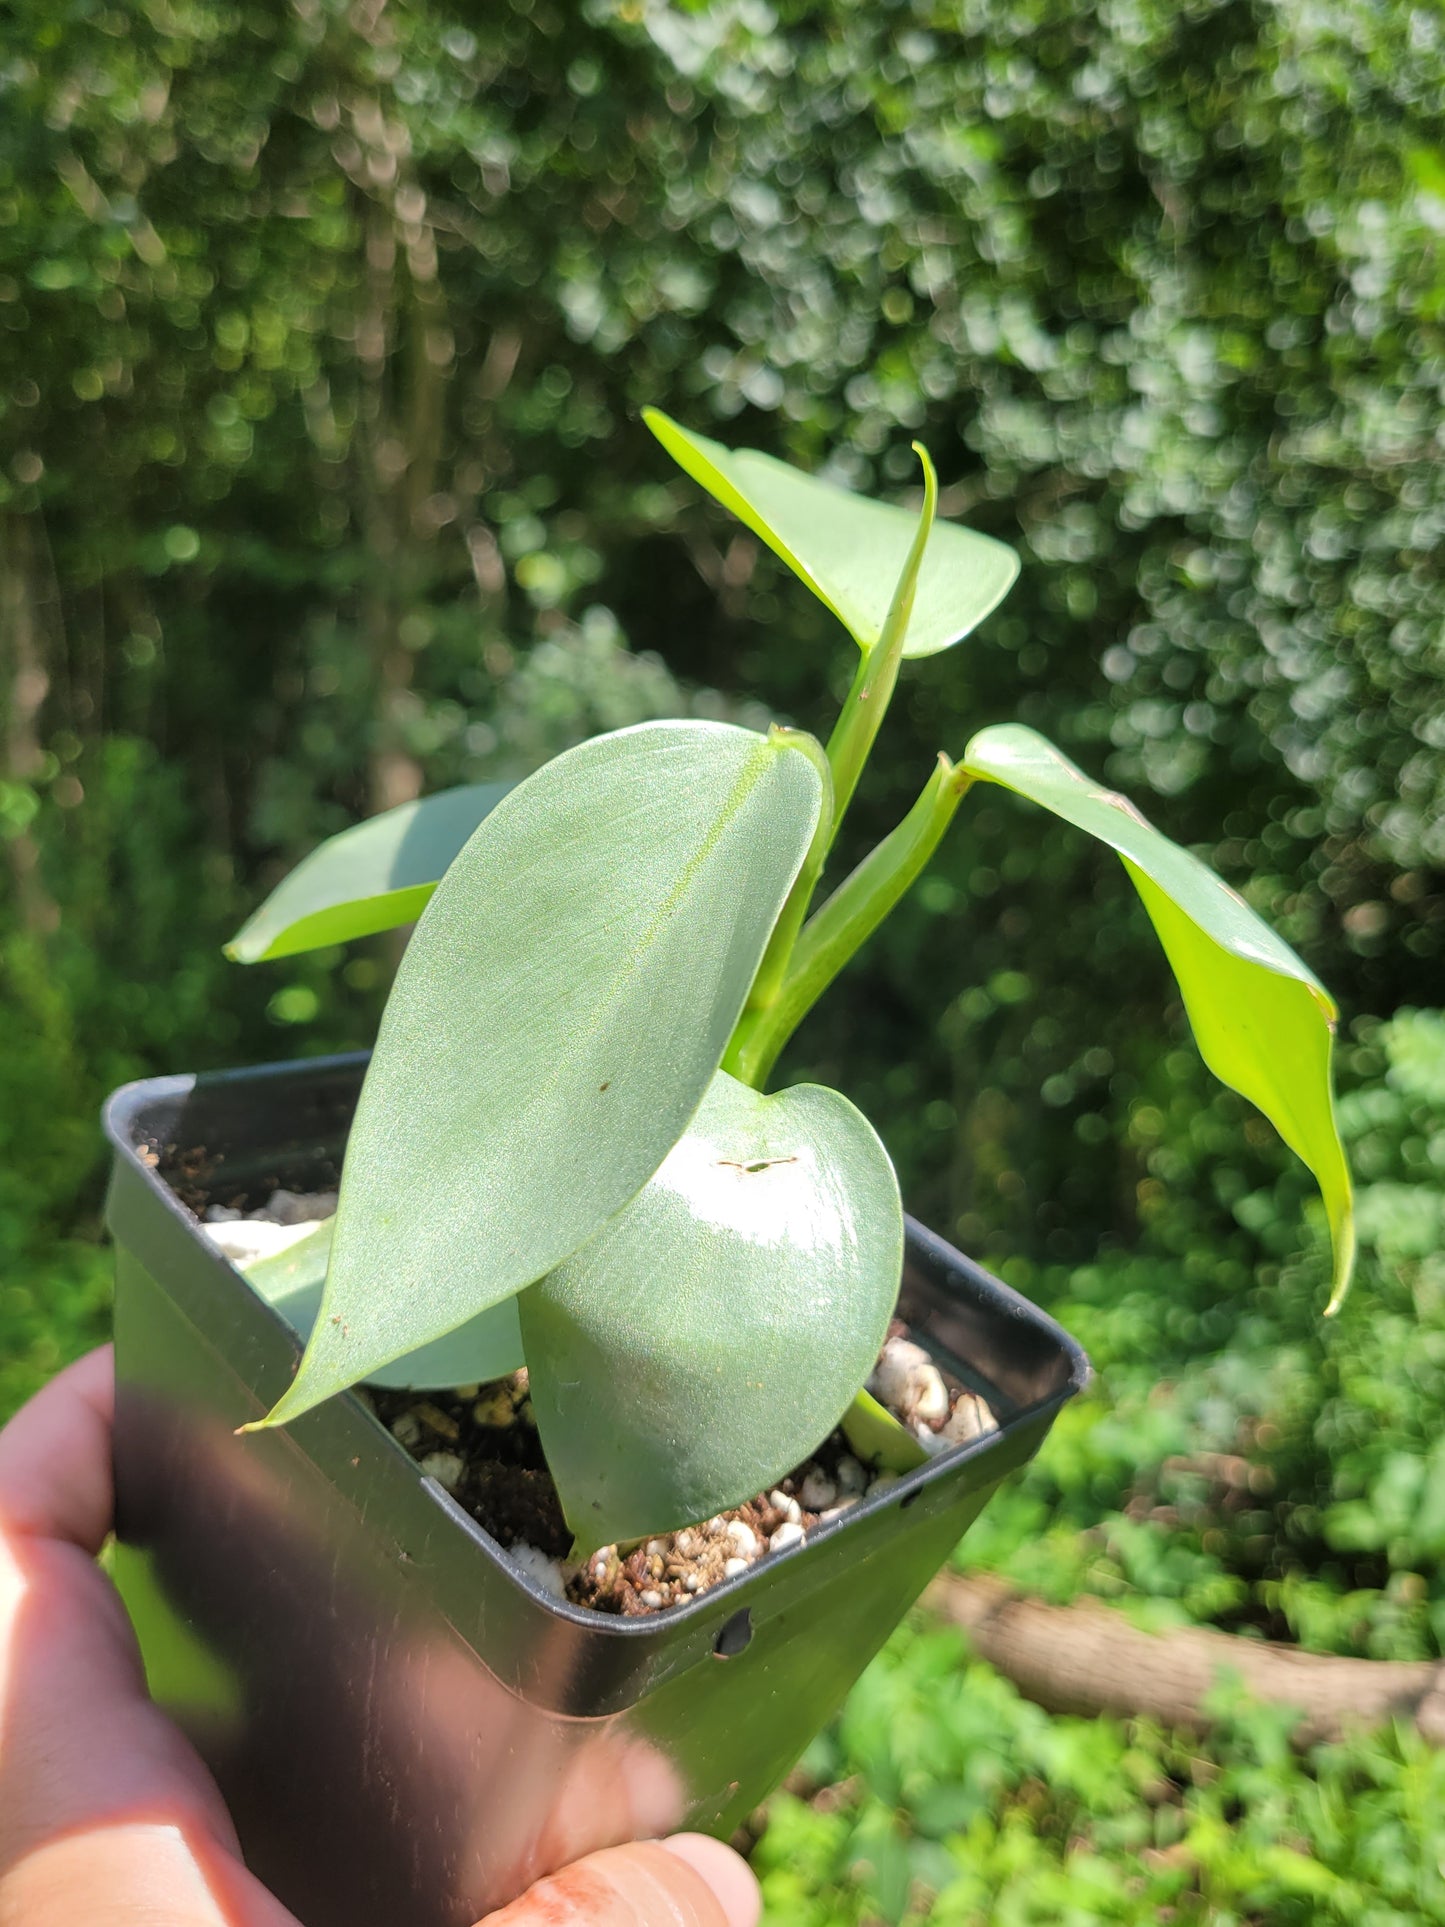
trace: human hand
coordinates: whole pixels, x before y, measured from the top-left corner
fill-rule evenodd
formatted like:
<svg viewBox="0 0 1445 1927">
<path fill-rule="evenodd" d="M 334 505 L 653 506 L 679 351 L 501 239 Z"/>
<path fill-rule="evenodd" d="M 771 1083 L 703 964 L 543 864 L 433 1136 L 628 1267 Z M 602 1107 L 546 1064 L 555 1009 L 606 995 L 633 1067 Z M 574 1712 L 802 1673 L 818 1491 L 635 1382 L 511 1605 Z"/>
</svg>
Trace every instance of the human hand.
<svg viewBox="0 0 1445 1927">
<path fill-rule="evenodd" d="M 92 1919 L 121 1927 L 299 1927 L 293 1916 L 246 1871 L 231 1821 L 214 1781 L 191 1745 L 148 1698 L 138 1650 L 119 1597 L 94 1559 L 112 1523 L 111 1430 L 114 1370 L 108 1348 L 67 1369 L 0 1431 L 0 1927 L 68 1927 Z M 760 1911 L 756 1885 L 743 1863 L 716 1840 L 686 1835 L 598 1852 L 544 1881 L 485 1923 L 485 1927 L 754 1927 Z"/>
</svg>

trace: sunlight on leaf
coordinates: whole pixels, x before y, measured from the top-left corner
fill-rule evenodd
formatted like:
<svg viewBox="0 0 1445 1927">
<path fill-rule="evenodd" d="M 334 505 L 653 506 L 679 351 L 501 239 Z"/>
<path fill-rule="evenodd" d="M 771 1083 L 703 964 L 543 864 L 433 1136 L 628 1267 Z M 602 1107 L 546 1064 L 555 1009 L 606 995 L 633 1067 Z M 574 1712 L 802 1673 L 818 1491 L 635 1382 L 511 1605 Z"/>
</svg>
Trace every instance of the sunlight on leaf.
<svg viewBox="0 0 1445 1927">
<path fill-rule="evenodd" d="M 1257 1105 L 1318 1180 L 1330 1226 L 1334 1258 L 1331 1310 L 1337 1308 L 1349 1286 L 1355 1251 L 1351 1182 L 1334 1115 L 1330 1062 L 1336 1009 L 1328 994 L 1292 951 L 1241 898 L 1199 860 L 1152 828 L 1130 801 L 1094 782 L 1045 739 L 1021 725 L 988 728 L 973 737 L 960 768 L 1012 789 L 1116 849 L 1136 886 L 1173 968 L 1201 1054 L 1218 1077 Z"/>
<path fill-rule="evenodd" d="M 480 823 L 513 786 L 509 782 L 458 787 L 388 811 L 353 826 L 324 842 L 291 871 L 226 947 L 226 955 L 243 964 L 271 960 L 402 926 L 419 918 L 442 875 Z"/>
<path fill-rule="evenodd" d="M 765 736 L 718 722 L 649 723 L 593 739 L 552 760 L 497 805 L 446 874 L 407 949 L 384 1018 L 345 1156 L 333 1255 L 320 1317 L 294 1383 L 266 1422 L 280 1423 L 477 1315 L 552 1270 L 639 1192 L 685 1129 L 711 1081 L 789 887 L 810 844 L 824 795 L 818 769 L 784 732 Z"/>
<path fill-rule="evenodd" d="M 866 1119 L 843 1096 L 818 1086 L 800 1086 L 766 1098 L 720 1072 L 689 1129 L 645 1188 L 610 1224 L 520 1301 L 533 1403 L 546 1455 L 581 1550 L 675 1529 L 742 1502 L 783 1477 L 831 1432 L 876 1359 L 897 1299 L 904 1227 L 897 1183 L 886 1152 Z"/>
<path fill-rule="evenodd" d="M 648 426 L 689 475 L 755 532 L 836 615 L 866 653 L 878 642 L 918 528 L 917 513 L 840 489 L 755 450 L 735 450 L 687 430 L 654 408 L 643 412 Z M 935 654 L 962 639 L 1001 601 L 1018 575 L 1018 558 L 1005 545 L 952 522 L 936 523 L 922 564 L 902 654 L 910 659 Z"/>
</svg>

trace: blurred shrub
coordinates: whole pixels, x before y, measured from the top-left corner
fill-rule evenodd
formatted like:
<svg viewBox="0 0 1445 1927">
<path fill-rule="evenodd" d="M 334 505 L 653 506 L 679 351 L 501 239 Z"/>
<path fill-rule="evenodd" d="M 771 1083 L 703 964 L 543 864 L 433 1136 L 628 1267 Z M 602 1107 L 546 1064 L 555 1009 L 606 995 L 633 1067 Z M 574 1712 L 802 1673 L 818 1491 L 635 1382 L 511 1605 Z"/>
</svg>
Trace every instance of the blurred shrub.
<svg viewBox="0 0 1445 1927">
<path fill-rule="evenodd" d="M 15 0 L 0 71 L 0 1205 L 0 1414 L 104 1325 L 95 1105 L 122 1078 L 365 1042 L 392 960 L 380 942 L 249 973 L 224 966 L 218 946 L 256 897 L 318 837 L 419 787 L 521 770 L 592 730 L 678 709 L 826 725 L 851 647 L 754 543 L 697 502 L 636 424 L 642 402 L 907 501 L 917 434 L 939 461 L 947 511 L 1020 546 L 1020 588 L 970 646 L 911 672 L 848 830 L 845 863 L 897 820 L 941 747 L 1006 716 L 1036 725 L 1212 860 L 1303 950 L 1346 1008 L 1344 1116 L 1363 1183 L 1364 1276 L 1329 1328 L 1307 1182 L 1261 1124 L 1201 1070 L 1146 922 L 1116 864 L 1009 797 L 975 795 L 933 871 L 799 1038 L 784 1072 L 839 1083 L 880 1121 L 914 1207 L 1053 1307 L 1091 1348 L 1101 1380 L 974 1532 L 969 1554 L 1057 1597 L 1092 1589 L 1152 1622 L 1181 1617 L 1387 1656 L 1437 1652 L 1445 1627 L 1442 1019 L 1399 1007 L 1436 1004 L 1445 931 L 1445 588 L 1441 582 L 1445 27 L 1427 7 L 1355 0 L 880 0 L 877 5 L 514 0 L 457 8 Z M 773 1819 L 758 1856 L 779 1923 L 1303 1922 L 1389 1927 L 1441 1919 L 1440 1758 L 1399 1734 L 1293 1759 L 1279 1721 L 1242 1711 L 1211 1748 L 1038 1714 L 942 1635 L 907 1632 L 869 1679 Z"/>
<path fill-rule="evenodd" d="M 854 1693 L 839 1724 L 819 1741 L 768 1812 L 767 1828 L 752 1858 L 765 1886 L 767 1927 L 874 1927 L 881 1922 L 938 1927 L 1152 1927 L 1161 1920 L 1210 1926 L 1266 1920 L 1281 1927 L 1426 1927 L 1445 1910 L 1441 1800 L 1445 1792 L 1445 1756 L 1405 1729 L 1292 1755 L 1288 1715 L 1236 1704 L 1209 1746 L 1174 1739 L 1144 1724 L 1051 1717 L 1026 1702 L 984 1664 L 970 1662 L 957 1634 L 913 1627 L 900 1632 Z"/>
<path fill-rule="evenodd" d="M 522 767 L 591 728 L 685 704 L 698 683 L 821 726 L 849 649 L 806 596 L 674 478 L 634 418 L 643 400 L 907 499 L 913 434 L 929 440 L 948 484 L 944 506 L 1022 547 L 1021 588 L 972 646 L 917 669 L 900 700 L 842 859 L 897 819 L 942 745 L 1005 715 L 1036 723 L 1219 864 L 1306 952 L 1355 1015 L 1433 999 L 1442 945 L 1440 319 L 1442 30 L 1407 6 L 975 0 L 871 7 L 510 0 L 465 23 L 431 4 L 363 12 L 333 0 L 269 9 L 26 0 L 12 11 L 0 89 L 0 836 L 14 887 L 0 903 L 0 989 L 21 1020 L 0 1049 L 0 1253 L 94 1222 L 93 1103 L 120 1076 L 364 1041 L 386 982 L 385 949 L 246 975 L 221 966 L 216 946 L 250 901 L 321 834 L 421 786 Z M 1195 1076 L 1165 970 L 1118 866 L 1009 798 L 975 796 L 933 874 L 799 1039 L 786 1072 L 838 1081 L 883 1124 L 915 1208 L 992 1260 L 1075 1266 L 1215 1207 L 1210 1158 L 1257 1190 L 1285 1159 Z M 1202 1102 L 1211 1158 L 1176 1148 L 1168 1107 Z"/>
<path fill-rule="evenodd" d="M 1175 1063 L 1176 1089 L 1159 1077 L 1130 1122 L 1148 1135 L 1150 1168 L 1177 1176 L 1202 1159 L 1213 1167 L 1214 1205 L 1165 1198 L 1149 1214 L 1137 1249 L 1075 1272 L 1013 1261 L 1014 1281 L 1043 1297 L 1091 1349 L 1098 1382 L 1061 1417 L 1039 1461 L 992 1500 L 959 1555 L 1059 1601 L 1090 1591 L 1155 1630 L 1185 1620 L 1383 1658 L 1437 1656 L 1445 1642 L 1445 1475 L 1439 1441 L 1445 1355 L 1441 1215 L 1445 1208 L 1445 1015 L 1405 1010 L 1387 1024 L 1363 1023 L 1345 1053 L 1342 1119 L 1361 1180 L 1362 1277 L 1337 1320 L 1321 1323 L 1329 1270 L 1322 1225 L 1305 1231 L 1294 1174 L 1260 1188 L 1217 1159 L 1219 1137 L 1238 1137 L 1232 1098 L 1201 1104 L 1192 1062 Z M 1164 1733 L 1147 1724 L 1048 1716 L 968 1653 L 960 1636 L 919 1623 L 899 1633 L 760 1820 L 754 1857 L 776 1927 L 873 1927 L 877 1922 L 988 1927 L 1260 1921 L 1422 1927 L 1445 1910 L 1439 1818 L 1445 1756 L 1408 1727 L 1294 1753 L 1290 1714 L 1215 1694 L 1221 1723 L 1208 1740 Z"/>
</svg>

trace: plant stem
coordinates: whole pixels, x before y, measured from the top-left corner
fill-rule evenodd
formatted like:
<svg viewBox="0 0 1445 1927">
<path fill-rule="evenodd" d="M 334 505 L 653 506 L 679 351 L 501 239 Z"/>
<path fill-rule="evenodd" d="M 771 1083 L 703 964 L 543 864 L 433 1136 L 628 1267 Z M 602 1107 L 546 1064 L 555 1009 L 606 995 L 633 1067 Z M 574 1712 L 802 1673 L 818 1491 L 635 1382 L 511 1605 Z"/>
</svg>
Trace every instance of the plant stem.
<svg viewBox="0 0 1445 1927">
<path fill-rule="evenodd" d="M 773 931 L 722 1066 L 733 1071 L 747 1038 L 777 1005 L 790 976 L 790 965 L 827 855 L 870 752 L 895 687 L 925 549 L 937 510 L 937 476 L 926 450 L 917 442 L 912 445 L 924 470 L 924 501 L 919 522 L 878 640 L 863 652 L 858 671 L 831 736 L 826 755 L 811 737 L 774 728 L 775 736 L 795 736 L 797 746 L 819 766 L 825 785 L 823 807 L 810 848 Z"/>
<path fill-rule="evenodd" d="M 851 873 L 800 932 L 781 988 L 769 1005 L 743 1012 L 722 1067 L 753 1088 L 761 1089 L 785 1043 L 824 990 L 899 901 L 931 857 L 973 779 L 940 752 L 937 768 L 907 816 Z"/>
<path fill-rule="evenodd" d="M 917 530 L 878 639 L 863 655 L 828 745 L 828 756 L 833 773 L 834 802 L 832 836 L 837 834 L 888 707 L 897 680 L 924 552 L 936 513 L 938 488 L 936 473 L 926 450 L 916 442 L 912 444 L 924 471 L 924 501 Z"/>
<path fill-rule="evenodd" d="M 821 745 L 808 733 L 773 725 L 769 735 L 775 740 L 784 741 L 809 758 L 817 768 L 822 782 L 822 796 L 818 821 L 810 846 L 773 930 L 749 993 L 746 1011 L 767 1008 L 779 994 L 795 944 L 824 863 L 831 840 L 834 816 L 831 767 Z"/>
</svg>

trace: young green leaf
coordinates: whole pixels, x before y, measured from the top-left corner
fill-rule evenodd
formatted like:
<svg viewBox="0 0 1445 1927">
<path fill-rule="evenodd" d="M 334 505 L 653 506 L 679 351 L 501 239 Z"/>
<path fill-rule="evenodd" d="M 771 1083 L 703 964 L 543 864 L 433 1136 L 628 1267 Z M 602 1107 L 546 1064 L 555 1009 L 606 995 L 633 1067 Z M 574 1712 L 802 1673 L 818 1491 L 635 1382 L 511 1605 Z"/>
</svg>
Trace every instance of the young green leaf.
<svg viewBox="0 0 1445 1927">
<path fill-rule="evenodd" d="M 834 836 L 840 826 L 890 704 L 915 608 L 918 588 L 936 518 L 938 490 L 936 472 L 927 451 L 918 443 L 912 444 L 924 473 L 924 501 L 903 568 L 894 586 L 877 645 L 862 652 L 855 676 L 827 745 L 834 795 Z"/>
<path fill-rule="evenodd" d="M 839 1422 L 853 1451 L 864 1464 L 901 1475 L 927 1462 L 929 1454 L 906 1426 L 866 1390 L 860 1390 Z"/>
<path fill-rule="evenodd" d="M 723 1059 L 723 1069 L 756 1088 L 763 1087 L 783 1046 L 817 999 L 910 887 L 936 849 L 970 781 L 942 753 L 925 789 L 903 822 L 859 864 L 805 924 L 790 955 L 783 980 L 766 1006 L 751 999 Z"/>
<path fill-rule="evenodd" d="M 516 1298 L 508 1298 L 456 1329 L 370 1374 L 369 1383 L 391 1389 L 441 1389 L 501 1377 L 520 1368 L 524 1362 Z M 336 1221 L 334 1217 L 318 1222 L 305 1236 L 275 1255 L 242 1262 L 237 1266 L 255 1291 L 283 1317 L 303 1343 L 308 1340 L 320 1308 Z"/>
<path fill-rule="evenodd" d="M 318 1222 L 278 1253 L 234 1262 L 258 1296 L 274 1307 L 303 1341 L 309 1337 L 319 1310 L 330 1254 L 335 1220 L 334 1216 Z"/>
<path fill-rule="evenodd" d="M 895 587 L 906 565 L 918 526 L 916 514 L 829 485 L 758 451 L 733 449 L 685 429 L 655 408 L 643 412 L 648 426 L 688 474 L 754 531 L 836 615 L 866 654 L 883 633 Z M 1000 602 L 1018 575 L 1018 559 L 1005 545 L 954 523 L 937 523 L 922 564 L 902 653 L 911 659 L 937 653 L 965 637 Z"/>
<path fill-rule="evenodd" d="M 282 881 L 225 948 L 234 961 L 250 963 L 275 959 L 404 925 L 419 918 L 440 879 L 478 825 L 513 786 L 509 782 L 458 787 L 398 807 L 350 827 L 319 845 Z"/>
<path fill-rule="evenodd" d="M 1130 801 L 1092 781 L 1048 741 L 1023 726 L 1005 725 L 980 731 L 969 745 L 959 769 L 1010 788 L 1116 849 L 1136 886 L 1172 966 L 1203 1058 L 1222 1080 L 1258 1106 L 1315 1176 L 1321 1190 L 1334 1247 L 1333 1311 L 1348 1289 L 1355 1247 L 1351 1182 L 1334 1115 L 1331 1081 L 1332 1032 L 1337 1010 L 1328 994 L 1286 944 L 1207 866 L 1152 828 Z"/>
<path fill-rule="evenodd" d="M 532 1399 L 547 1459 L 581 1550 L 675 1529 L 740 1503 L 783 1476 L 829 1433 L 876 1360 L 895 1303 L 901 1274 L 903 1227 L 898 1187 L 887 1154 L 866 1119 L 840 1094 L 804 1085 L 767 1098 L 719 1073 L 691 1126 L 638 1196 L 593 1239 L 520 1299 Z"/>
<path fill-rule="evenodd" d="M 548 763 L 498 804 L 447 872 L 410 942 L 391 994 L 346 1151 L 334 1248 L 321 1315 L 293 1385 L 266 1422 L 281 1423 L 524 1288 L 570 1255 L 641 1189 L 688 1125 L 717 1067 L 776 918 L 813 835 L 824 793 L 817 767 L 782 731 L 765 736 L 716 722 L 649 723 L 592 739 Z"/>
</svg>

